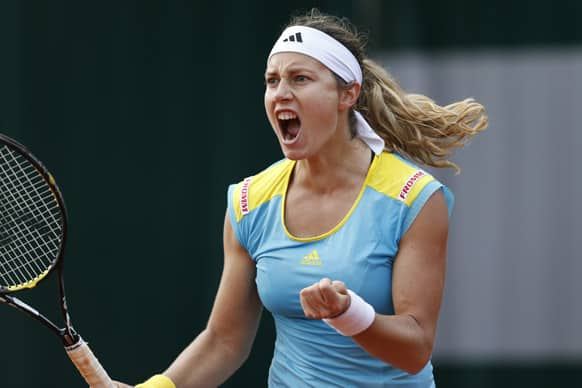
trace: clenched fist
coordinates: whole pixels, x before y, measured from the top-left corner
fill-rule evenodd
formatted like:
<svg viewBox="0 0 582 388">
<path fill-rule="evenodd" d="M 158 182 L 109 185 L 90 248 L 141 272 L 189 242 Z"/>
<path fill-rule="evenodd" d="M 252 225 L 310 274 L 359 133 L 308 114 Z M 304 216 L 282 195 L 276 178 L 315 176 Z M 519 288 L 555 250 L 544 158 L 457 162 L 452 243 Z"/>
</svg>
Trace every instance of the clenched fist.
<svg viewBox="0 0 582 388">
<path fill-rule="evenodd" d="M 333 318 L 341 314 L 346 311 L 350 304 L 350 297 L 347 291 L 345 284 L 341 281 L 336 280 L 332 281 L 328 278 L 324 278 L 312 285 L 301 290 L 300 295 L 300 302 L 306 317 L 312 319 L 320 319 Z"/>
</svg>

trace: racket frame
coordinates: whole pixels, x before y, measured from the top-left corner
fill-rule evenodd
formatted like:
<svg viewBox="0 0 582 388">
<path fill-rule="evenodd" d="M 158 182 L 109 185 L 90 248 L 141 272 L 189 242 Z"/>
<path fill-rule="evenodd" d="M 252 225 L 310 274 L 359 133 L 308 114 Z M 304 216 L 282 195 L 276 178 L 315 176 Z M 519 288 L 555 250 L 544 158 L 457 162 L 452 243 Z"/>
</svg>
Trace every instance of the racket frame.
<svg viewBox="0 0 582 388">
<path fill-rule="evenodd" d="M 58 204 L 61 215 L 62 236 L 58 248 L 58 252 L 51 266 L 34 279 L 18 286 L 8 287 L 0 286 L 0 300 L 40 322 L 62 340 L 67 354 L 85 380 L 91 388 L 115 388 L 114 384 L 85 341 L 72 328 L 65 295 L 64 276 L 64 250 L 68 234 L 68 215 L 62 194 L 52 175 L 39 159 L 34 156 L 27 148 L 14 140 L 0 133 L 0 147 L 5 145 L 25 157 L 40 174 L 49 187 Z M 26 288 L 33 288 L 55 270 L 57 271 L 59 295 L 60 299 L 59 304 L 65 327 L 60 328 L 34 308 L 10 294 Z"/>
<path fill-rule="evenodd" d="M 62 234 L 57 255 L 51 266 L 43 273 L 36 278 L 26 283 L 12 287 L 5 287 L 0 284 L 0 300 L 7 304 L 28 315 L 41 323 L 50 330 L 62 340 L 65 346 L 72 346 L 79 341 L 79 337 L 72 327 L 67 305 L 64 282 L 64 251 L 68 235 L 68 215 L 62 194 L 53 176 L 40 160 L 31 153 L 26 147 L 15 140 L 1 133 L 0 134 L 0 147 L 6 145 L 11 149 L 17 152 L 31 163 L 47 184 L 58 204 L 61 215 Z M 9 294 L 28 288 L 34 288 L 37 284 L 45 279 L 56 270 L 58 278 L 59 300 L 60 309 L 65 327 L 63 328 L 59 327 L 33 307 Z"/>
</svg>

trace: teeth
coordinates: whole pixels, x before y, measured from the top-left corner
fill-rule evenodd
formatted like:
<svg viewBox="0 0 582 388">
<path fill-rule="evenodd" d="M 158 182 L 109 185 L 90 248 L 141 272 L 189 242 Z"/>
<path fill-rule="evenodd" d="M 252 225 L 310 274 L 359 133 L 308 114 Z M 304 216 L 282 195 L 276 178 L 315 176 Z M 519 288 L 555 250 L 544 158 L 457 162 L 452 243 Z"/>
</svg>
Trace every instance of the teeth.
<svg viewBox="0 0 582 388">
<path fill-rule="evenodd" d="M 280 112 L 277 117 L 277 118 L 281 120 L 285 120 L 296 119 L 297 117 L 297 115 L 293 113 L 289 112 Z"/>
</svg>

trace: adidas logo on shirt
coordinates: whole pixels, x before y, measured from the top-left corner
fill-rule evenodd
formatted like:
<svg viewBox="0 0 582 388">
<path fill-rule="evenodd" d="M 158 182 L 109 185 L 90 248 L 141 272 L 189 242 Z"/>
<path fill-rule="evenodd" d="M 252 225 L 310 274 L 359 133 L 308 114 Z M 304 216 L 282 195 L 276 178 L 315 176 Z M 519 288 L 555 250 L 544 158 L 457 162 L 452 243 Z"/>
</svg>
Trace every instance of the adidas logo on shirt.
<svg viewBox="0 0 582 388">
<path fill-rule="evenodd" d="M 313 250 L 313 251 L 304 257 L 300 262 L 300 264 L 307 265 L 319 266 L 323 265 L 318 254 L 317 250 Z"/>
<path fill-rule="evenodd" d="M 283 42 L 289 42 L 287 41 L 296 42 L 303 42 L 301 34 L 301 32 L 294 33 L 296 34 L 291 35 L 283 40 Z"/>
</svg>

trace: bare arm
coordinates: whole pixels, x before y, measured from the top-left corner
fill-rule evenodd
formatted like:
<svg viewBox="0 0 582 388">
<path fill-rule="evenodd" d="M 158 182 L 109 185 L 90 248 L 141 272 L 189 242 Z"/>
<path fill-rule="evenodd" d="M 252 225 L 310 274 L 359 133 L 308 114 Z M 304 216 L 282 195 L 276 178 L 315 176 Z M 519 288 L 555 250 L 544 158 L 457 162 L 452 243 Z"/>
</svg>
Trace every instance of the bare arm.
<svg viewBox="0 0 582 388">
<path fill-rule="evenodd" d="M 224 224 L 224 266 L 220 284 L 206 329 L 187 347 L 183 351 L 164 373 L 173 380 L 177 387 L 215 387 L 219 385 L 235 372 L 247 358 L 256 334 L 262 310 L 262 306 L 257 293 L 254 281 L 255 273 L 255 265 L 246 252 L 240 245 L 234 234 L 227 215 Z"/>
<path fill-rule="evenodd" d="M 432 353 L 445 279 L 448 226 L 447 206 L 443 194 L 439 191 L 430 198 L 402 239 L 400 245 L 399 253 L 395 261 L 393 272 L 393 298 L 395 315 L 377 315 L 374 324 L 367 330 L 353 337 L 363 348 L 376 357 L 410 373 L 417 373 L 426 365 Z"/>
<path fill-rule="evenodd" d="M 395 315 L 376 315 L 374 322 L 368 329 L 352 337 L 361 347 L 374 356 L 398 368 L 413 374 L 418 373 L 426 364 L 431 356 L 444 286 L 448 229 L 448 217 L 446 204 L 443 193 L 439 190 L 427 202 L 400 242 L 399 252 L 394 264 L 392 289 Z M 349 300 L 343 282 L 323 280 L 301 291 L 301 298 L 305 313 L 310 318 L 319 319 L 333 317 L 346 310 Z"/>
</svg>

